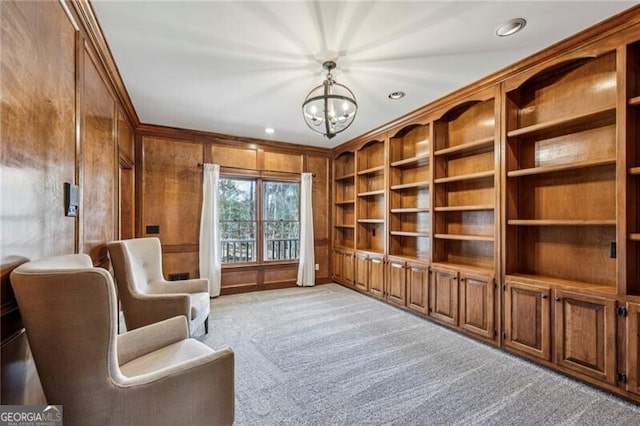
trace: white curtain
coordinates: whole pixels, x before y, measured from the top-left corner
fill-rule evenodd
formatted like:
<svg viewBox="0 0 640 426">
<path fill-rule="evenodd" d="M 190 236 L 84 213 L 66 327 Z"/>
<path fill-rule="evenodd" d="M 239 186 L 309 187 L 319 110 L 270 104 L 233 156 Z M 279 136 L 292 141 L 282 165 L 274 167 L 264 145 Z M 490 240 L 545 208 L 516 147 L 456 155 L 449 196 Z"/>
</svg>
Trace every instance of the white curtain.
<svg viewBox="0 0 640 426">
<path fill-rule="evenodd" d="M 312 173 L 302 173 L 301 180 L 300 222 L 300 256 L 297 280 L 298 286 L 313 286 L 315 283 L 315 267 L 314 244 L 312 205 Z"/>
<path fill-rule="evenodd" d="M 218 189 L 219 185 L 220 166 L 216 164 L 203 164 L 203 198 L 200 229 L 199 256 L 199 261 L 200 277 L 209 279 L 209 291 L 210 297 L 216 297 L 220 295 L 221 277 L 220 243 Z"/>
</svg>

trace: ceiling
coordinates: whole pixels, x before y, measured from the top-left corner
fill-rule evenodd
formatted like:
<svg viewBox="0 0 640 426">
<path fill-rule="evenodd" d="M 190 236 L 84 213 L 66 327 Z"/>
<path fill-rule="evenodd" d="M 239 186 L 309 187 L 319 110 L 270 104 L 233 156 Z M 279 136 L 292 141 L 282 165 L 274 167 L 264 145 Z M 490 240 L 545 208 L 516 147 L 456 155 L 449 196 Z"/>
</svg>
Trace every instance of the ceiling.
<svg viewBox="0 0 640 426">
<path fill-rule="evenodd" d="M 93 7 L 135 108 L 142 123 L 154 124 L 330 148 L 339 145 L 523 58 L 634 5 L 637 1 L 242 1 L 148 1 L 94 0 Z M 324 80 L 323 61 L 336 60 L 335 80 L 349 87 L 357 98 L 359 110 L 352 126 L 331 140 L 311 131 L 302 118 L 301 105 L 307 93 Z M 493 31 L 504 22 L 519 16 L 528 21 L 524 30 L 510 37 L 497 37 Z M 391 101 L 387 95 L 394 91 L 406 91 L 405 99 Z M 265 127 L 276 129 L 272 136 L 265 133 Z"/>
</svg>

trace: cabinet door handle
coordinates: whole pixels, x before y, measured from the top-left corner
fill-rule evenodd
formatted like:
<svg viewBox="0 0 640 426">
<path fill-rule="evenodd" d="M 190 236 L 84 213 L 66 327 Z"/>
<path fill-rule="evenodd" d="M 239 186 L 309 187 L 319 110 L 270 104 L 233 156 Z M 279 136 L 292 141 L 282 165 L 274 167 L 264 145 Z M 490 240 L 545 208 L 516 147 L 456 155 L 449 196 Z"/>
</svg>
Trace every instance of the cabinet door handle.
<svg viewBox="0 0 640 426">
<path fill-rule="evenodd" d="M 464 282 L 466 280 L 463 276 L 463 278 L 460 278 L 460 282 Z"/>
<path fill-rule="evenodd" d="M 548 297 L 548 296 L 543 294 L 541 297 L 543 299 L 547 299 Z"/>
<path fill-rule="evenodd" d="M 562 301 L 562 298 L 558 297 L 555 297 L 555 301 L 558 302 Z"/>
</svg>

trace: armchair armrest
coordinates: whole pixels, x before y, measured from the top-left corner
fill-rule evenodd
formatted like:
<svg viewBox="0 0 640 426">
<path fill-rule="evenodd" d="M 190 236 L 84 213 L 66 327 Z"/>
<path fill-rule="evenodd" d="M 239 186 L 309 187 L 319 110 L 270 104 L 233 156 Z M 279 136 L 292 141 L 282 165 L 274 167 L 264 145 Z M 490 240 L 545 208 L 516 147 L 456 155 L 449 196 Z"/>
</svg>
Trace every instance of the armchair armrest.
<svg viewBox="0 0 640 426">
<path fill-rule="evenodd" d="M 163 321 L 139 328 L 117 336 L 117 346 L 118 364 L 122 365 L 134 359 L 159 349 L 170 344 L 189 338 L 189 329 L 186 317 L 182 316 L 176 316 Z"/>
<path fill-rule="evenodd" d="M 142 326 L 155 323 L 176 316 L 182 315 L 190 320 L 190 298 L 188 294 L 142 294 L 138 293 L 133 295 L 130 301 L 132 309 L 129 309 L 127 320 L 127 327 L 131 330 Z"/>
<path fill-rule="evenodd" d="M 172 281 L 166 281 L 159 283 L 158 282 L 149 284 L 149 293 L 153 294 L 176 293 L 189 293 L 208 292 L 208 279 L 204 278 L 195 278 L 195 279 Z"/>
</svg>

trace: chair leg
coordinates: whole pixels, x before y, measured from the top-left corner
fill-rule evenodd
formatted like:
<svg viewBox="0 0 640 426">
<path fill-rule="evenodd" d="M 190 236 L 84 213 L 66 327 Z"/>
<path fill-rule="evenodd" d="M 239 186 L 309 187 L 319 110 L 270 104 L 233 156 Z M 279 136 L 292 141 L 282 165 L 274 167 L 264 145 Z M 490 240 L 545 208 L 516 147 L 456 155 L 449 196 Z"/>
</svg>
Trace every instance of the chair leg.
<svg viewBox="0 0 640 426">
<path fill-rule="evenodd" d="M 208 316 L 205 320 L 204 324 L 205 328 L 205 334 L 208 334 L 209 330 L 209 318 Z"/>
</svg>

